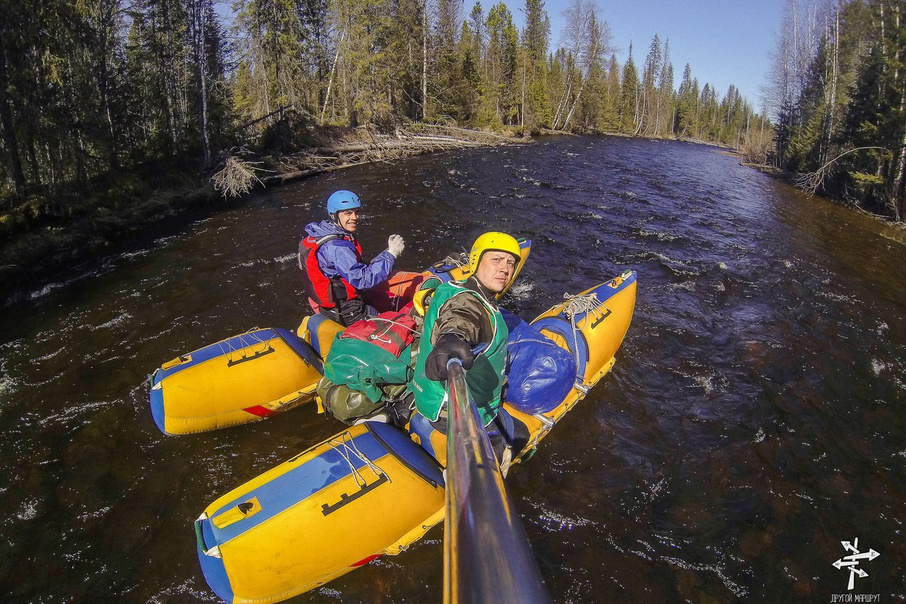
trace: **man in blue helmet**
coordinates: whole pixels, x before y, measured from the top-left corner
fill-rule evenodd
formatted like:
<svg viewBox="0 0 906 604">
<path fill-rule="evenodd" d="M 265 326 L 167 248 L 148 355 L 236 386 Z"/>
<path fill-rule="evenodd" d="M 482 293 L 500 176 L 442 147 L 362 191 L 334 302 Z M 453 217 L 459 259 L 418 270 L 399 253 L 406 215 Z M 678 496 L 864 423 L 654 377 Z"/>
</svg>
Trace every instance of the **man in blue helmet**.
<svg viewBox="0 0 906 604">
<path fill-rule="evenodd" d="M 396 234 L 389 236 L 388 248 L 380 253 L 368 264 L 363 261 L 362 248 L 355 236 L 362 203 L 356 194 L 347 190 L 338 190 L 328 197 L 327 208 L 330 219 L 308 224 L 305 228 L 307 235 L 299 244 L 299 263 L 305 274 L 310 297 L 317 306 L 319 312 L 345 326 L 376 313 L 361 298 L 362 291 L 376 286 L 387 279 L 393 269 L 395 259 L 402 253 L 404 246 L 403 238 Z"/>
</svg>

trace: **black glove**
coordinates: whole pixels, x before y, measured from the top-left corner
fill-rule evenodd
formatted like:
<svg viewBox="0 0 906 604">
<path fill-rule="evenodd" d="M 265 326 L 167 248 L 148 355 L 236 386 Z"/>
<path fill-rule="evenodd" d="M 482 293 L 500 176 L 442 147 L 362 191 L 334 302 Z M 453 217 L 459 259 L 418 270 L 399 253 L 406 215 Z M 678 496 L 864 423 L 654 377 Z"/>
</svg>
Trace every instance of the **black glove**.
<svg viewBox="0 0 906 604">
<path fill-rule="evenodd" d="M 443 334 L 438 339 L 433 349 L 428 355 L 425 362 L 425 376 L 434 381 L 444 381 L 448 378 L 447 363 L 452 358 L 457 358 L 461 360 L 463 368 L 467 370 L 473 366 L 474 356 L 467 342 L 455 334 Z"/>
</svg>

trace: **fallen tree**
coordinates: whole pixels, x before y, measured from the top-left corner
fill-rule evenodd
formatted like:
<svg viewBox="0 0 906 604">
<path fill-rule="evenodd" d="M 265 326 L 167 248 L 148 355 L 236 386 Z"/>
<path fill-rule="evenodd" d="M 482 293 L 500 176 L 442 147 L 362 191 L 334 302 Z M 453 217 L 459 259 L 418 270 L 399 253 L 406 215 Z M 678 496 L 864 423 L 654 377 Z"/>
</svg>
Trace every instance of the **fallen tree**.
<svg viewBox="0 0 906 604">
<path fill-rule="evenodd" d="M 328 145 L 308 148 L 296 153 L 273 158 L 272 174 L 259 178 L 261 161 L 250 161 L 246 152 L 240 156 L 226 155 L 223 161 L 223 168 L 212 177 L 213 186 L 225 197 L 242 195 L 247 192 L 257 183 L 268 186 L 336 170 L 368 163 L 394 161 L 426 153 L 511 144 L 524 141 L 524 139 L 448 126 L 421 124 L 413 124 L 406 128 L 398 128 L 391 134 L 380 134 L 368 128 L 358 128 L 348 135 Z"/>
</svg>

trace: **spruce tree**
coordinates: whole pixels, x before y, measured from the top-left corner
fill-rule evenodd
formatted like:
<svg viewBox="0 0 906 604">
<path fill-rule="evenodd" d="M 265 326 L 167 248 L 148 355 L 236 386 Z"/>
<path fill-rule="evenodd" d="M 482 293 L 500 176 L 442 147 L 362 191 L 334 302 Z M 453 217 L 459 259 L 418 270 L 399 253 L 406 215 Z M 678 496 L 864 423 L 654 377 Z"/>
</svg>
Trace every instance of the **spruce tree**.
<svg viewBox="0 0 906 604">
<path fill-rule="evenodd" d="M 630 44 L 629 56 L 623 68 L 620 102 L 620 132 L 635 135 L 639 133 L 641 104 L 641 93 L 637 70 L 632 57 L 632 47 Z"/>
</svg>

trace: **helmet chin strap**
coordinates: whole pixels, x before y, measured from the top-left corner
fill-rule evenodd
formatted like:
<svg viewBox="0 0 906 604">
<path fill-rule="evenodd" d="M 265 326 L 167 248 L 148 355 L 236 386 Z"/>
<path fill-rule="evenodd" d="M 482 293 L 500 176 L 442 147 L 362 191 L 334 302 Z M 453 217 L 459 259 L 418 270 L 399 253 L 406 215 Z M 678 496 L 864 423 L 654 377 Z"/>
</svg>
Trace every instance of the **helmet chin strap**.
<svg viewBox="0 0 906 604">
<path fill-rule="evenodd" d="M 335 224 L 340 227 L 343 231 L 352 235 L 353 233 L 345 228 L 341 223 L 339 217 L 339 212 L 334 212 L 336 213 L 330 214 L 330 216 Z"/>
</svg>

